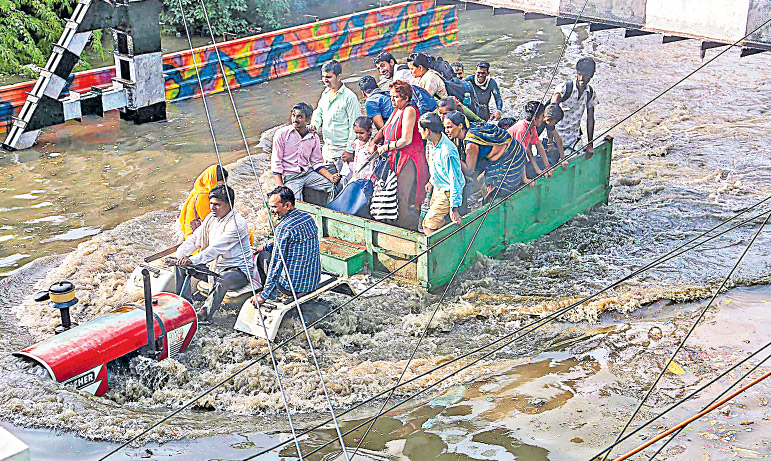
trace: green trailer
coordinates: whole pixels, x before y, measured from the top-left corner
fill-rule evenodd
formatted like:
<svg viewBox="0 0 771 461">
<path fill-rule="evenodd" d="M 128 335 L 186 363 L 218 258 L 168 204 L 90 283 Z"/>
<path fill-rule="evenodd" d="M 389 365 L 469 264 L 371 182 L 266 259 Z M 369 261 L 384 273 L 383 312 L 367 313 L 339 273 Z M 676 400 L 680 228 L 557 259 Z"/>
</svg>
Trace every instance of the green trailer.
<svg viewBox="0 0 771 461">
<path fill-rule="evenodd" d="M 599 204 L 606 204 L 610 193 L 609 177 L 612 153 L 612 139 L 608 138 L 596 148 L 590 160 L 583 157 L 573 160 L 565 171 L 557 167 L 551 179 L 538 179 L 533 188 L 525 188 L 518 193 L 495 204 L 485 220 L 466 258 L 461 259 L 482 218 L 442 241 L 459 228 L 452 222 L 430 236 L 371 220 L 338 212 L 308 203 L 298 202 L 298 208 L 313 215 L 319 230 L 322 265 L 326 270 L 348 276 L 359 272 L 366 264 L 374 274 L 385 274 L 393 271 L 418 256 L 393 276 L 399 280 L 419 285 L 429 290 L 435 290 L 449 281 L 457 265 L 461 262 L 461 271 L 468 269 L 474 262 L 478 253 L 493 256 L 511 244 L 535 239 L 548 233 L 580 214 Z M 464 223 L 482 216 L 492 205 L 486 204 L 463 217 Z M 434 245 L 427 253 L 420 254 Z"/>
</svg>

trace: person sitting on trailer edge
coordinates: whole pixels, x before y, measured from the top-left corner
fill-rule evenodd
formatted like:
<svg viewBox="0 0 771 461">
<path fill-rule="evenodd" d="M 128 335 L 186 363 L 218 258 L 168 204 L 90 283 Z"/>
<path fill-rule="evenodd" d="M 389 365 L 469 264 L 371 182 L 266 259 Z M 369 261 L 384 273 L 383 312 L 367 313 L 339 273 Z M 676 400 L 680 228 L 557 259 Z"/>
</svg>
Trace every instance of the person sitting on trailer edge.
<svg viewBox="0 0 771 461">
<path fill-rule="evenodd" d="M 303 200 L 303 187 L 307 187 L 328 193 L 328 202 L 333 198 L 334 190 L 334 184 L 340 181 L 340 173 L 332 174 L 325 168 L 318 135 L 307 127 L 307 123 L 313 111 L 309 104 L 302 102 L 293 105 L 290 117 L 292 124 L 277 130 L 274 136 L 271 157 L 271 169 L 277 185 L 285 185 L 291 189 L 297 199 Z"/>
<path fill-rule="evenodd" d="M 594 109 L 597 103 L 597 96 L 589 82 L 595 73 L 596 63 L 592 58 L 582 57 L 576 64 L 576 79 L 562 84 L 555 93 L 552 99 L 552 103 L 559 103 L 564 113 L 563 119 L 557 124 L 556 128 L 564 143 L 564 148 L 574 151 L 578 148 L 578 144 L 581 140 L 580 124 L 585 109 L 587 114 L 586 129 L 589 142 L 594 138 Z M 593 146 L 590 142 L 585 146 L 586 158 L 590 158 L 593 154 Z"/>
<path fill-rule="evenodd" d="M 475 74 L 467 76 L 464 80 L 470 83 L 473 93 L 473 110 L 482 120 L 487 121 L 491 119 L 499 120 L 502 115 L 503 102 L 498 85 L 495 79 L 490 76 L 490 64 L 486 61 L 480 61 L 477 65 Z M 491 98 L 495 101 L 496 110 L 491 113 L 489 107 Z"/>
<path fill-rule="evenodd" d="M 175 293 L 189 300 L 191 299 L 192 283 L 188 278 L 184 267 L 196 264 L 214 263 L 214 271 L 220 274 L 198 314 L 203 321 L 210 320 L 221 304 L 227 292 L 240 289 L 249 283 L 248 275 L 253 269 L 247 221 L 237 211 L 232 209 L 235 197 L 233 189 L 226 185 L 218 185 L 212 189 L 208 195 L 211 211 L 200 226 L 177 249 L 173 258 L 167 258 L 167 264 L 175 266 Z"/>
<path fill-rule="evenodd" d="M 430 235 L 443 226 L 445 222 L 445 217 L 449 214 L 451 221 L 459 225 L 463 224 L 459 212 L 462 202 L 465 178 L 461 169 L 461 163 L 457 148 L 444 133 L 444 129 L 441 118 L 436 113 L 428 113 L 421 116 L 418 124 L 421 137 L 426 141 L 428 162 L 430 177 L 429 181 L 426 185 L 426 193 L 431 195 L 428 211 L 423 221 L 423 227 L 425 235 Z"/>
<path fill-rule="evenodd" d="M 267 300 L 274 299 L 278 292 L 293 297 L 293 290 L 298 298 L 319 288 L 321 271 L 318 229 L 312 216 L 295 208 L 295 196 L 290 188 L 283 186 L 279 186 L 269 193 L 269 205 L 271 212 L 278 217 L 278 225 L 274 228 L 274 241 L 257 249 L 257 269 L 263 285 L 262 292 L 253 299 L 254 305 L 261 305 Z"/>
</svg>

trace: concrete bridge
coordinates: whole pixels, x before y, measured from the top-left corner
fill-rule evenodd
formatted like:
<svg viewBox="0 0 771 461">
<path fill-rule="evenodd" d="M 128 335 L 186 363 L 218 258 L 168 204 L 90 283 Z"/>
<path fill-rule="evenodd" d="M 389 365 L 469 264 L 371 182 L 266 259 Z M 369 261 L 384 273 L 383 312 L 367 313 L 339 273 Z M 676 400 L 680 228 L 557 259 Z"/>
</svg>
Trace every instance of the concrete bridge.
<svg viewBox="0 0 771 461">
<path fill-rule="evenodd" d="M 626 29 L 625 36 L 629 37 L 652 34 L 662 34 L 664 43 L 688 39 L 701 40 L 702 58 L 707 49 L 728 45 L 737 41 L 771 18 L 771 0 L 589 0 L 578 22 L 589 23 L 591 31 L 620 28 Z M 584 6 L 585 0 L 438 0 L 444 4 L 459 4 L 467 9 L 492 8 L 493 14 L 524 14 L 525 19 L 556 18 L 558 25 L 572 24 Z M 743 56 L 771 50 L 771 22 L 740 43 Z"/>
</svg>

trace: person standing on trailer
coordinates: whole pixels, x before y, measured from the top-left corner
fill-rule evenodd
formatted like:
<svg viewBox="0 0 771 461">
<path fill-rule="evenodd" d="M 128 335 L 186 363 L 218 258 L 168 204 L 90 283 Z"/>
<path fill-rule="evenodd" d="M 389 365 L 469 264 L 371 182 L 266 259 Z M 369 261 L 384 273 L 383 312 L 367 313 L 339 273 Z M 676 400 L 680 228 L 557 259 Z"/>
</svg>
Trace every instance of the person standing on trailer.
<svg viewBox="0 0 771 461">
<path fill-rule="evenodd" d="M 362 114 L 361 106 L 357 96 L 342 83 L 342 66 L 337 60 L 330 60 L 323 65 L 321 71 L 322 81 L 325 88 L 312 116 L 310 129 L 315 132 L 320 132 L 323 137 L 324 143 L 322 150 L 325 166 L 328 172 L 334 174 L 339 172 L 341 165 L 340 158 L 343 152 L 355 138 L 353 128 L 354 120 Z"/>
<path fill-rule="evenodd" d="M 178 248 L 173 257 L 166 260 L 167 264 L 175 266 L 175 293 L 189 300 L 192 299 L 192 281 L 187 276 L 184 267 L 191 265 L 213 263 L 215 272 L 220 273 L 220 278 L 216 279 L 211 291 L 198 315 L 201 320 L 206 321 L 210 320 L 221 304 L 227 292 L 244 288 L 249 282 L 248 273 L 253 270 L 248 224 L 238 211 L 231 209 L 235 199 L 235 193 L 232 188 L 226 185 L 218 185 L 211 190 L 208 195 L 211 210 L 202 223 Z"/>
<path fill-rule="evenodd" d="M 371 118 L 376 130 L 380 130 L 393 112 L 394 108 L 388 92 L 378 87 L 374 77 L 367 75 L 359 79 L 358 84 L 361 91 L 365 99 L 364 108 L 366 117 Z"/>
<path fill-rule="evenodd" d="M 563 142 L 559 134 L 556 130 L 556 126 L 562 119 L 564 115 L 562 110 L 558 104 L 552 103 L 546 107 L 544 114 L 544 120 L 538 128 L 539 137 L 545 129 L 545 136 L 542 137 L 541 142 L 544 147 L 548 159 L 550 164 L 561 163 L 563 171 L 566 170 L 569 164 L 565 157 Z"/>
<path fill-rule="evenodd" d="M 303 188 L 306 187 L 328 193 L 328 202 L 334 197 L 334 184 L 340 181 L 340 173 L 330 174 L 325 167 L 318 135 L 307 127 L 307 122 L 313 111 L 309 104 L 302 102 L 293 105 L 290 117 L 292 124 L 276 131 L 273 140 L 273 147 L 271 155 L 271 169 L 277 185 L 285 185 L 291 189 L 297 199 L 303 200 Z"/>
<path fill-rule="evenodd" d="M 392 82 L 399 80 L 404 81 L 413 85 L 417 84 L 417 80 L 413 77 L 408 64 L 398 64 L 394 56 L 388 52 L 381 52 L 374 60 L 374 64 L 383 78 L 387 80 L 386 87 Z"/>
<path fill-rule="evenodd" d="M 423 88 L 433 97 L 440 100 L 449 97 L 443 78 L 437 72 L 430 68 L 430 59 L 428 55 L 421 52 L 411 54 L 412 61 L 409 64 L 414 78 L 418 81 L 417 86 Z"/>
<path fill-rule="evenodd" d="M 451 63 L 451 68 L 456 76 L 457 79 L 462 81 L 465 78 L 464 73 L 464 67 L 462 63 L 458 61 Z"/>
<path fill-rule="evenodd" d="M 465 178 L 461 168 L 461 162 L 457 148 L 444 133 L 444 128 L 441 118 L 436 113 L 428 113 L 421 116 L 418 123 L 420 135 L 426 142 L 427 154 L 430 177 L 429 181 L 426 185 L 426 193 L 431 195 L 428 211 L 422 223 L 424 233 L 429 236 L 445 225 L 445 216 L 449 215 L 452 222 L 461 226 L 462 222 L 459 210 L 462 204 Z"/>
<path fill-rule="evenodd" d="M 271 213 L 278 217 L 278 225 L 274 228 L 274 241 L 257 249 L 257 270 L 263 286 L 262 292 L 253 299 L 254 305 L 262 305 L 266 300 L 275 299 L 278 292 L 291 297 L 293 288 L 298 298 L 318 289 L 321 271 L 318 230 L 312 215 L 295 209 L 295 198 L 292 190 L 284 186 L 279 186 L 269 193 L 269 205 Z"/>
<path fill-rule="evenodd" d="M 498 84 L 496 80 L 490 76 L 490 64 L 486 61 L 480 61 L 477 65 L 475 74 L 467 76 L 464 80 L 470 83 L 473 93 L 472 101 L 473 106 L 473 110 L 482 120 L 487 121 L 492 119 L 499 120 L 502 116 L 502 111 L 503 103 Z M 491 114 L 489 107 L 491 99 L 494 99 L 496 108 Z"/>
<path fill-rule="evenodd" d="M 537 130 L 543 121 L 545 106 L 538 101 L 528 101 L 525 106 L 525 119 L 520 120 L 510 127 L 507 131 L 511 136 L 522 144 L 528 161 L 526 165 L 526 174 L 528 178 L 534 178 L 541 175 L 545 171 L 550 169 L 551 165 L 545 151 L 543 146 L 540 141 Z M 551 177 L 551 172 L 547 172 L 544 176 Z"/>
<path fill-rule="evenodd" d="M 371 160 L 372 156 L 369 153 L 369 142 L 372 136 L 372 130 L 373 124 L 372 119 L 365 116 L 361 116 L 355 121 L 354 130 L 356 134 L 356 138 L 348 149 L 344 152 L 342 157 L 344 164 L 343 169 L 348 170 L 346 175 L 343 178 L 344 185 L 357 179 L 371 179 L 374 173 L 374 167 Z"/>
<path fill-rule="evenodd" d="M 585 57 L 578 60 L 576 64 L 576 79 L 562 84 L 557 90 L 552 98 L 552 102 L 559 104 L 564 114 L 563 119 L 555 126 L 563 142 L 564 149 L 574 151 L 578 148 L 578 144 L 581 140 L 581 132 L 580 125 L 585 109 L 587 114 L 586 129 L 589 142 L 593 140 L 595 123 L 594 110 L 597 103 L 597 96 L 589 82 L 595 73 L 596 63 L 592 58 Z M 593 146 L 590 142 L 585 146 L 586 158 L 590 158 L 593 154 Z"/>
</svg>

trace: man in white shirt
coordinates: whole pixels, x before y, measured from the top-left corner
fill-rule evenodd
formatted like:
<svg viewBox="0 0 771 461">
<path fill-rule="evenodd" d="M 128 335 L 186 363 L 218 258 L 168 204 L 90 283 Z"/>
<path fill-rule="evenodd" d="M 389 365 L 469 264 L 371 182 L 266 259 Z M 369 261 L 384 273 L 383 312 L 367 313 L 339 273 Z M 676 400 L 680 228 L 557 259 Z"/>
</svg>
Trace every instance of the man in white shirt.
<svg viewBox="0 0 771 461">
<path fill-rule="evenodd" d="M 361 116 L 361 106 L 357 96 L 343 84 L 342 71 L 342 66 L 336 59 L 324 63 L 321 70 L 322 81 L 325 87 L 316 109 L 312 114 L 310 130 L 321 134 L 324 139 L 322 153 L 326 170 L 332 175 L 339 173 L 342 166 L 341 155 L 355 138 L 353 127 L 355 119 Z"/>
<path fill-rule="evenodd" d="M 581 141 L 581 134 L 580 125 L 585 110 L 587 115 L 586 126 L 588 142 L 584 149 L 586 158 L 590 158 L 593 154 L 593 146 L 594 128 L 595 122 L 594 111 L 597 104 L 597 97 L 589 82 L 595 73 L 596 63 L 592 58 L 583 57 L 576 63 L 576 79 L 562 84 L 557 90 L 552 98 L 552 102 L 559 104 L 564 114 L 562 120 L 556 125 L 556 129 L 563 142 L 564 149 L 577 150 Z"/>
<path fill-rule="evenodd" d="M 189 300 L 191 295 L 193 281 L 187 275 L 184 267 L 200 264 L 210 264 L 211 269 L 220 274 L 220 278 L 216 279 L 214 285 L 199 314 L 201 320 L 208 321 L 220 306 L 227 292 L 240 289 L 249 283 L 248 273 L 252 273 L 253 266 L 247 221 L 236 211 L 231 209 L 235 198 L 234 190 L 226 185 L 220 185 L 213 188 L 208 195 L 211 211 L 200 226 L 179 246 L 173 258 L 166 259 L 167 264 L 175 266 L 176 293 Z"/>
</svg>

